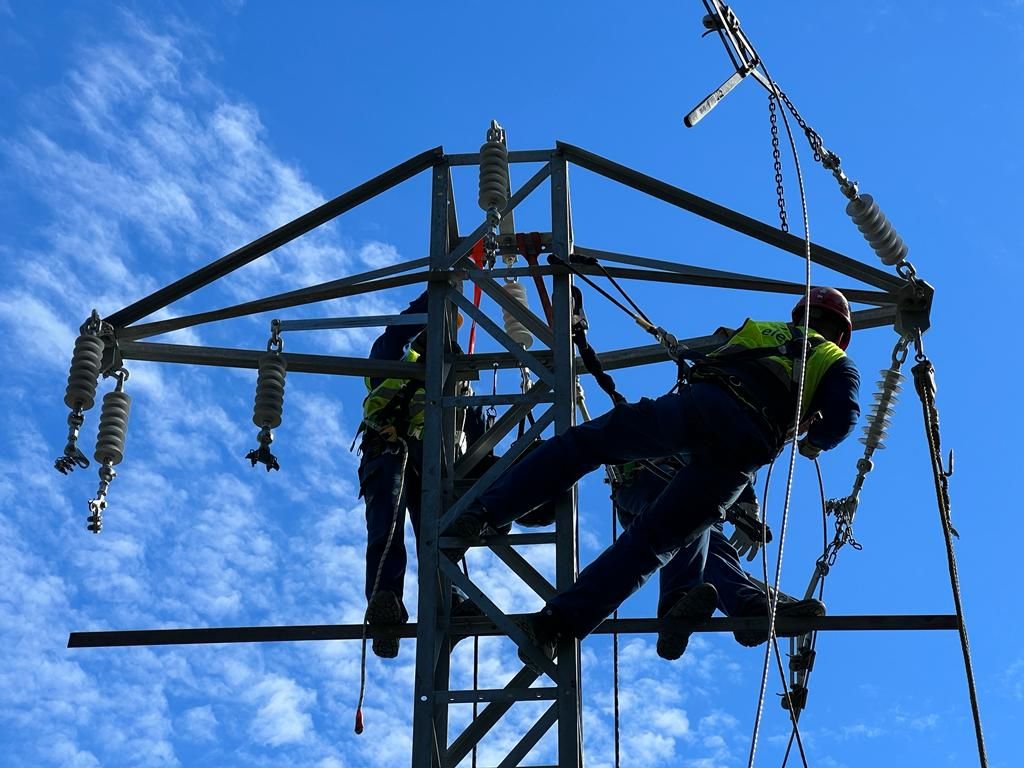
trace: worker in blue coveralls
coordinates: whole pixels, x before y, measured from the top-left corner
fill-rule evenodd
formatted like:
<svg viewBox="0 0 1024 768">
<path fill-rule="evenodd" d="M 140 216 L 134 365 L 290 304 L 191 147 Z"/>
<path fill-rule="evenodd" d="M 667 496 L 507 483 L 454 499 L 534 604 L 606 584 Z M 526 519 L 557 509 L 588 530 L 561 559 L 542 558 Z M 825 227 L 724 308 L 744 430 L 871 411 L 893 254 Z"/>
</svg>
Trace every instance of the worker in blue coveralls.
<svg viewBox="0 0 1024 768">
<path fill-rule="evenodd" d="M 754 560 L 763 538 L 771 542 L 771 533 L 762 521 L 753 484 L 748 484 L 726 513 L 726 520 L 736 528 L 731 539 L 726 539 L 721 522 L 717 522 L 665 561 L 659 572 L 660 582 L 657 618 L 709 618 L 717 607 L 724 615 L 741 617 L 766 616 L 768 611 L 767 595 L 741 566 L 739 556 L 746 555 L 748 561 Z M 685 457 L 670 457 L 653 461 L 653 467 L 634 462 L 618 467 L 612 475 L 612 498 L 619 522 L 625 529 L 644 514 L 682 465 Z M 656 649 L 659 656 L 668 660 L 680 659 L 686 648 L 691 633 L 662 628 L 658 632 Z M 820 616 L 825 614 L 825 606 L 816 599 L 798 600 L 780 594 L 778 616 Z M 767 633 L 752 631 L 738 631 L 733 634 L 741 645 L 752 647 L 767 641 Z"/>
<path fill-rule="evenodd" d="M 582 476 L 604 464 L 620 464 L 640 459 L 686 453 L 688 460 L 649 507 L 638 516 L 618 540 L 581 572 L 576 583 L 547 602 L 543 609 L 527 618 L 523 629 L 544 656 L 553 659 L 560 636 L 586 637 L 672 555 L 722 519 L 759 468 L 775 459 L 797 428 L 800 453 L 811 459 L 839 444 L 852 430 L 859 415 L 859 374 L 845 352 L 852 335 L 852 320 L 847 299 L 835 288 L 815 287 L 793 307 L 792 323 L 746 320 L 724 345 L 693 364 L 688 381 L 672 393 L 634 403 L 620 403 L 597 419 L 577 425 L 544 442 L 496 482 L 454 522 L 446 534 L 476 542 L 481 533 L 508 522 L 571 488 Z M 806 345 L 801 413 L 795 418 L 800 363 Z M 809 319 L 807 338 L 802 338 L 805 310 Z"/>
<path fill-rule="evenodd" d="M 407 556 L 404 540 L 405 514 L 407 510 L 417 541 L 419 537 L 421 495 L 422 432 L 424 421 L 424 388 L 421 380 L 366 378 L 368 393 L 363 404 L 361 456 L 359 468 L 360 496 L 365 500 L 367 535 L 365 589 L 367 601 L 366 620 L 369 625 L 406 623 L 409 616 L 402 599 Z M 373 343 L 369 357 L 376 360 L 401 360 L 424 363 L 425 324 L 391 325 Z M 463 423 L 456 427 L 470 444 L 484 433 L 484 421 L 480 407 L 461 410 Z M 374 638 L 372 651 L 381 658 L 394 658 L 399 652 L 399 638 Z M 458 591 L 453 589 L 453 616 L 480 612 Z M 427 295 L 424 291 L 401 314 L 418 314 L 427 312 Z"/>
</svg>

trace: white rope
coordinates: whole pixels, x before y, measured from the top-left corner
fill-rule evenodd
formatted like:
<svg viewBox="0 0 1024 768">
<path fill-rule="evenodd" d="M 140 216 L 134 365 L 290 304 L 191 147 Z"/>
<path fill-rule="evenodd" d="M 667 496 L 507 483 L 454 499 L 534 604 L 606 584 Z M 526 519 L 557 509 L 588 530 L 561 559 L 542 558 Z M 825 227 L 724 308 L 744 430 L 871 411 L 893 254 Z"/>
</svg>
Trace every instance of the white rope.
<svg viewBox="0 0 1024 768">
<path fill-rule="evenodd" d="M 775 637 L 775 625 L 784 549 L 791 500 L 801 413 L 803 406 L 803 393 L 808 346 L 811 279 L 811 244 L 806 194 L 797 149 L 785 110 L 781 110 L 795 166 L 800 194 L 804 229 L 805 261 L 804 310 L 802 321 L 801 353 L 794 421 L 791 439 L 782 517 L 779 533 L 779 550 L 776 566 L 773 587 L 768 596 L 769 618 L 769 637 L 766 647 L 754 724 L 748 759 L 748 768 L 754 768 L 755 759 L 773 644 Z M 762 67 L 777 96 L 778 88 L 762 63 Z"/>
<path fill-rule="evenodd" d="M 394 512 L 390 529 L 378 566 L 368 602 L 371 603 L 377 592 L 386 558 L 393 541 L 401 508 L 405 482 L 405 472 L 408 460 L 408 446 L 403 438 L 398 437 L 397 441 L 402 445 L 402 459 L 400 471 L 400 480 L 398 493 L 394 506 Z M 356 712 L 355 733 L 361 734 L 363 729 L 362 706 L 365 694 L 366 673 L 367 616 L 365 612 L 362 625 L 360 674 L 360 686 Z"/>
</svg>

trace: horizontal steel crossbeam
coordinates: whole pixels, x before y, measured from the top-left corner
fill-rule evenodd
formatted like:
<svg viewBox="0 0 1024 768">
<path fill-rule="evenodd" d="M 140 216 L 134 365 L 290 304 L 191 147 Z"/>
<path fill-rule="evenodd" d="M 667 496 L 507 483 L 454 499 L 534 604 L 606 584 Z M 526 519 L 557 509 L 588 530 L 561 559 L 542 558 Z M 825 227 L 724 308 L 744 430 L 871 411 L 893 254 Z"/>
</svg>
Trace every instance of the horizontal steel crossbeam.
<svg viewBox="0 0 1024 768">
<path fill-rule="evenodd" d="M 70 632 L 68 648 L 139 646 L 260 642 L 284 642 L 326 640 L 356 640 L 362 637 L 362 624 L 326 624 L 318 625 L 129 630 Z M 776 621 L 777 632 L 781 634 L 821 631 L 857 631 L 956 630 L 957 626 L 956 614 L 912 614 L 908 615 L 865 615 L 810 617 L 779 617 Z M 713 618 L 704 623 L 681 619 L 663 624 L 677 630 L 699 632 L 768 631 L 768 618 Z M 593 634 L 644 634 L 658 632 L 659 619 L 647 618 L 605 620 Z M 505 634 L 492 621 L 476 618 L 453 618 L 450 633 L 453 637 L 478 636 L 496 636 Z M 416 637 L 416 624 L 406 624 L 393 627 L 367 627 L 367 637 Z M 521 619 L 523 615 L 509 614 L 508 618 L 514 621 Z"/>
</svg>

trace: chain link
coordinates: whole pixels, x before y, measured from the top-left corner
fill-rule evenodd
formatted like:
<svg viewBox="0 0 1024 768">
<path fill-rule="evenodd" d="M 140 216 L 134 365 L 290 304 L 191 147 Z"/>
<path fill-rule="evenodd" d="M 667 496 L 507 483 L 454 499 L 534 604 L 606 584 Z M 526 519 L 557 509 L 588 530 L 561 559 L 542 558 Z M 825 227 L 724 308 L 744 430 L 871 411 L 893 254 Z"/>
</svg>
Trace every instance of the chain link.
<svg viewBox="0 0 1024 768">
<path fill-rule="evenodd" d="M 782 231 L 788 233 L 789 229 L 784 190 L 778 127 L 777 119 L 776 102 L 774 95 L 769 94 L 769 109 L 772 151 L 775 175 L 777 203 L 779 209 L 780 227 Z"/>
<path fill-rule="evenodd" d="M 823 157 L 823 142 L 819 134 L 807 124 L 789 98 L 777 85 L 773 83 L 779 97 L 793 116 L 804 133 L 808 140 L 812 150 L 815 162 L 821 162 Z"/>
</svg>

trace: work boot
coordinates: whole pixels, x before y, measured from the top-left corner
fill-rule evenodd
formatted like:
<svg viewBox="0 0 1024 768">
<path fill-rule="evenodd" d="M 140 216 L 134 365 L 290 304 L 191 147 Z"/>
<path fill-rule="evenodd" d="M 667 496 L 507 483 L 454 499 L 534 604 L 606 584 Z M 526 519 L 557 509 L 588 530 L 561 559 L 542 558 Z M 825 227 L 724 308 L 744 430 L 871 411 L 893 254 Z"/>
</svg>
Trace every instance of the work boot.
<svg viewBox="0 0 1024 768">
<path fill-rule="evenodd" d="M 472 505 L 462 513 L 442 535 L 448 537 L 466 539 L 473 543 L 478 543 L 482 534 L 489 528 L 483 520 L 482 515 L 484 510 L 477 505 Z M 470 546 L 457 546 L 444 549 L 455 563 L 464 556 Z"/>
<path fill-rule="evenodd" d="M 478 505 L 472 505 L 442 534 L 445 536 L 465 539 L 470 541 L 472 546 L 482 544 L 482 537 L 499 534 L 506 535 L 511 531 L 511 524 L 505 524 L 496 528 L 483 520 L 484 509 Z M 463 558 L 469 546 L 458 546 L 445 549 L 451 559 L 455 562 Z"/>
<path fill-rule="evenodd" d="M 781 601 L 777 604 L 776 617 L 817 617 L 824 616 L 826 612 L 825 605 L 819 600 L 812 598 L 810 599 L 789 601 L 785 602 Z M 767 631 L 757 630 L 733 632 L 737 642 L 746 647 L 755 647 L 766 642 L 768 638 Z M 768 616 L 768 607 L 766 603 L 760 603 L 760 612 L 746 613 L 743 617 Z M 794 637 L 804 633 L 798 632 L 776 632 L 777 637 Z"/>
<path fill-rule="evenodd" d="M 526 616 L 520 625 L 529 642 L 540 651 L 545 658 L 552 660 L 556 657 L 560 634 L 554 624 L 553 617 L 549 609 L 544 609 L 537 613 Z M 527 668 L 538 674 L 544 673 L 531 657 L 521 648 L 517 651 L 519 658 Z"/>
<path fill-rule="evenodd" d="M 404 623 L 406 619 L 401 603 L 394 592 L 382 590 L 375 593 L 369 602 L 365 616 L 366 623 L 370 627 L 386 625 L 399 625 Z M 381 658 L 394 658 L 398 656 L 400 639 L 396 637 L 382 638 L 374 637 L 372 641 L 372 650 L 375 655 Z"/>
<path fill-rule="evenodd" d="M 712 616 L 717 606 L 718 595 L 714 586 L 708 583 L 701 583 L 686 593 L 660 618 L 665 619 L 687 618 L 705 620 Z M 659 628 L 656 650 L 661 658 L 672 661 L 679 659 L 686 649 L 691 632 Z"/>
<path fill-rule="evenodd" d="M 451 619 L 462 618 L 484 618 L 487 616 L 480 607 L 474 602 L 467 598 L 458 598 L 453 594 L 453 602 L 451 612 Z M 462 640 L 469 636 L 462 635 L 458 637 L 454 637 L 450 639 L 450 652 L 454 650 L 455 646 Z"/>
</svg>

